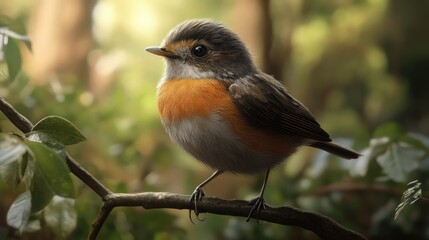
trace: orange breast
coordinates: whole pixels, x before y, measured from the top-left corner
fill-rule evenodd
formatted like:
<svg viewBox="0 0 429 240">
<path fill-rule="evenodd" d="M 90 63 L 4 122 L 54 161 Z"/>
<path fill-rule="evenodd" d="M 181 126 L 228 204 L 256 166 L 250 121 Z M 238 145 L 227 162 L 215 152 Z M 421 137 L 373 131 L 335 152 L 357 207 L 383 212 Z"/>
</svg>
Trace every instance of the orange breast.
<svg viewBox="0 0 429 240">
<path fill-rule="evenodd" d="M 158 97 L 158 109 L 161 115 L 162 119 L 171 122 L 195 116 L 209 116 L 213 111 L 217 111 L 222 104 L 223 106 L 229 97 L 229 96 L 225 85 L 218 81 L 207 79 L 172 79 L 164 82 L 159 88 L 157 93 Z"/>
<path fill-rule="evenodd" d="M 234 134 L 248 146 L 254 150 L 270 154 L 279 154 L 287 156 L 293 152 L 301 143 L 299 139 L 275 132 L 264 129 L 258 129 L 248 123 L 250 122 L 239 112 L 230 95 L 226 86 L 220 81 L 209 79 L 172 79 L 164 82 L 159 88 L 157 93 L 158 97 L 158 109 L 163 120 L 169 122 L 173 122 L 198 116 L 203 117 L 208 117 L 212 114 L 217 114 L 229 124 L 233 134 Z"/>
</svg>

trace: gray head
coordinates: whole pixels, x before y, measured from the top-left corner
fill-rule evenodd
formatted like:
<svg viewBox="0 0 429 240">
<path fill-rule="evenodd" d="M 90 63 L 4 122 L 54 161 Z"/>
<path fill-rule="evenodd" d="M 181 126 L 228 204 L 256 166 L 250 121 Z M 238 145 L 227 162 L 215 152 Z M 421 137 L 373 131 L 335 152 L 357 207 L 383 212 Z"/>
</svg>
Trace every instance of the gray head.
<svg viewBox="0 0 429 240">
<path fill-rule="evenodd" d="M 234 79 L 255 73 L 257 71 L 254 65 L 247 49 L 237 35 L 225 27 L 220 23 L 208 20 L 189 20 L 180 24 L 170 31 L 166 38 L 165 38 L 161 47 L 149 47 L 146 50 L 152 53 L 165 57 L 167 62 L 166 79 L 179 78 L 203 78 Z"/>
</svg>

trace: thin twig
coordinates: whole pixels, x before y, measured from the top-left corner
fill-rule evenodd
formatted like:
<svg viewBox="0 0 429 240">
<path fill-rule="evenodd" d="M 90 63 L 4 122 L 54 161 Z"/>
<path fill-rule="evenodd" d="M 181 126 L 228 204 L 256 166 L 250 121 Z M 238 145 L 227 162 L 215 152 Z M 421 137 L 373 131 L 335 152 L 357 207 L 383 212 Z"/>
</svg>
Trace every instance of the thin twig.
<svg viewBox="0 0 429 240">
<path fill-rule="evenodd" d="M 12 31 L 5 27 L 1 27 L 3 28 L 0 28 L 0 35 L 5 35 L 12 38 L 28 43 L 31 43 L 31 41 L 29 37 L 25 35 L 22 35 Z"/>
<path fill-rule="evenodd" d="M 18 129 L 24 133 L 26 133 L 30 132 L 33 126 L 33 125 L 28 119 L 18 112 L 7 102 L 1 97 L 0 98 L 0 109 L 4 114 Z"/>
<path fill-rule="evenodd" d="M 88 186 L 97 194 L 103 199 L 109 194 L 113 193 L 108 189 L 92 175 L 78 163 L 67 153 L 66 158 L 67 163 L 71 172 L 83 182 Z"/>
<path fill-rule="evenodd" d="M 387 187 L 383 185 L 377 184 L 355 183 L 347 182 L 343 182 L 345 183 L 336 183 L 329 185 L 324 186 L 317 189 L 312 193 L 318 195 L 323 195 L 328 194 L 334 192 L 377 192 L 386 194 L 394 196 L 398 196 L 401 197 L 402 193 L 393 189 Z"/>
<path fill-rule="evenodd" d="M 88 236 L 88 240 L 95 240 L 103 225 L 112 210 L 115 206 L 109 202 L 103 201 L 103 204 L 99 213 L 94 221 L 91 226 L 91 229 Z M 106 198 L 108 196 L 107 194 Z"/>
<path fill-rule="evenodd" d="M 402 197 L 402 192 L 396 190 L 380 184 L 353 183 L 351 182 L 346 182 L 342 183 L 336 183 L 318 188 L 310 194 L 320 195 L 324 195 L 329 194 L 335 192 L 372 192 L 381 193 L 394 196 L 398 198 Z M 429 198 L 425 197 L 418 198 L 420 203 L 429 204 Z"/>
</svg>

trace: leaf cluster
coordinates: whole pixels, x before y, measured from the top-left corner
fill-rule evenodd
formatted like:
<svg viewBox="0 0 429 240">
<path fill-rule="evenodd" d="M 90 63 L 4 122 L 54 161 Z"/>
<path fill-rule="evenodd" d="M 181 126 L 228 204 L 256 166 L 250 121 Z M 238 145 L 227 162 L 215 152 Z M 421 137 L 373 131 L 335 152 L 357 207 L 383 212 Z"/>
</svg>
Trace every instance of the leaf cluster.
<svg viewBox="0 0 429 240">
<path fill-rule="evenodd" d="M 66 119 L 56 116 L 50 116 L 41 120 L 33 127 L 31 131 L 23 136 L 19 136 L 15 134 L 9 135 L 0 132 L 0 177 L 8 184 L 15 188 L 22 185 L 24 190 L 13 202 L 7 214 L 7 224 L 21 231 L 34 231 L 41 228 L 42 223 L 52 228 L 54 232 L 63 237 L 68 235 L 75 228 L 77 216 L 74 207 L 75 192 L 69 170 L 65 160 L 65 146 L 75 144 L 85 140 L 84 136 Z"/>
</svg>

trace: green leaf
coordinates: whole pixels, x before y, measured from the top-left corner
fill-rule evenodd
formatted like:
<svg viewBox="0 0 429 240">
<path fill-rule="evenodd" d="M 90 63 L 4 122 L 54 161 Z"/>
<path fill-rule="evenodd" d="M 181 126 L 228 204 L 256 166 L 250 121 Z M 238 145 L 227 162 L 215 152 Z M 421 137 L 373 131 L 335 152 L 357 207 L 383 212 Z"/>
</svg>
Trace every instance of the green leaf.
<svg viewBox="0 0 429 240">
<path fill-rule="evenodd" d="M 415 137 L 409 134 L 405 134 L 399 138 L 399 141 L 404 142 L 416 148 L 418 148 L 424 151 L 428 151 L 428 147 L 426 147 L 424 143 L 422 141 Z"/>
<path fill-rule="evenodd" d="M 377 161 L 383 169 L 383 170 L 389 178 L 397 182 L 405 182 L 407 178 L 407 174 L 415 170 L 419 167 L 419 160 L 423 157 L 424 153 L 421 149 L 417 148 L 405 143 L 401 142 L 395 142 L 390 144 L 388 150 L 383 154 L 377 157 Z"/>
<path fill-rule="evenodd" d="M 35 213 L 40 211 L 47 206 L 54 196 L 53 192 L 50 188 L 50 186 L 47 179 L 46 178 L 39 169 L 36 168 L 35 172 L 34 173 L 30 188 L 31 196 L 31 213 Z"/>
<path fill-rule="evenodd" d="M 14 201 L 7 214 L 7 221 L 8 225 L 17 229 L 20 229 L 24 227 L 27 223 L 30 216 L 31 204 L 31 195 L 29 191 L 26 191 L 18 196 L 16 200 Z"/>
<path fill-rule="evenodd" d="M 423 149 L 425 149 L 426 152 L 429 153 L 429 137 L 425 135 L 417 133 L 410 133 L 409 136 L 414 139 L 418 141 L 418 143 L 414 145 Z M 411 144 L 413 145 L 414 144 L 410 143 Z M 422 145 L 424 146 L 421 146 Z"/>
<path fill-rule="evenodd" d="M 50 134 L 47 134 L 43 132 L 31 132 L 26 135 L 28 140 L 35 142 L 39 142 L 44 144 L 55 151 L 61 158 L 65 159 L 66 155 L 65 147 L 63 143 L 60 142 L 56 139 L 52 138 Z"/>
<path fill-rule="evenodd" d="M 376 129 L 374 133 L 374 138 L 388 137 L 393 140 L 397 140 L 401 136 L 406 134 L 406 132 L 399 124 L 395 123 L 386 123 L 388 124 L 384 124 Z"/>
<path fill-rule="evenodd" d="M 49 143 L 54 144 L 55 142 L 59 142 L 65 145 L 70 145 L 78 143 L 87 140 L 72 123 L 65 119 L 61 117 L 57 116 L 48 116 L 37 123 L 29 134 L 26 136 L 30 138 L 32 137 L 41 140 L 41 142 L 47 141 Z"/>
<path fill-rule="evenodd" d="M 13 187 L 17 187 L 21 181 L 24 175 L 26 168 L 28 159 L 25 154 L 26 154 L 27 150 L 24 144 L 16 138 L 9 135 L 0 134 L 0 177 L 2 177 L 6 183 L 12 185 Z"/>
<path fill-rule="evenodd" d="M 15 39 L 9 37 L 7 43 L 4 47 L 4 53 L 8 71 L 9 77 L 10 80 L 14 80 L 17 76 L 21 69 L 22 62 L 20 50 L 18 45 Z"/>
<path fill-rule="evenodd" d="M 74 199 L 59 197 L 61 196 L 55 196 L 52 200 L 50 204 L 45 208 L 44 213 L 44 219 L 46 223 L 56 234 L 62 238 L 66 237 L 76 228 L 77 220 L 77 215 L 74 207 L 75 203 Z"/>
<path fill-rule="evenodd" d="M 32 182 L 32 185 L 30 189 L 33 197 L 32 201 L 34 205 L 31 211 L 36 212 L 44 208 L 49 202 L 54 195 L 71 198 L 74 197 L 74 190 L 71 177 L 70 178 L 69 170 L 65 162 L 55 151 L 40 143 L 30 141 L 25 143 L 31 151 L 31 155 L 35 161 L 35 170 Z"/>
</svg>

